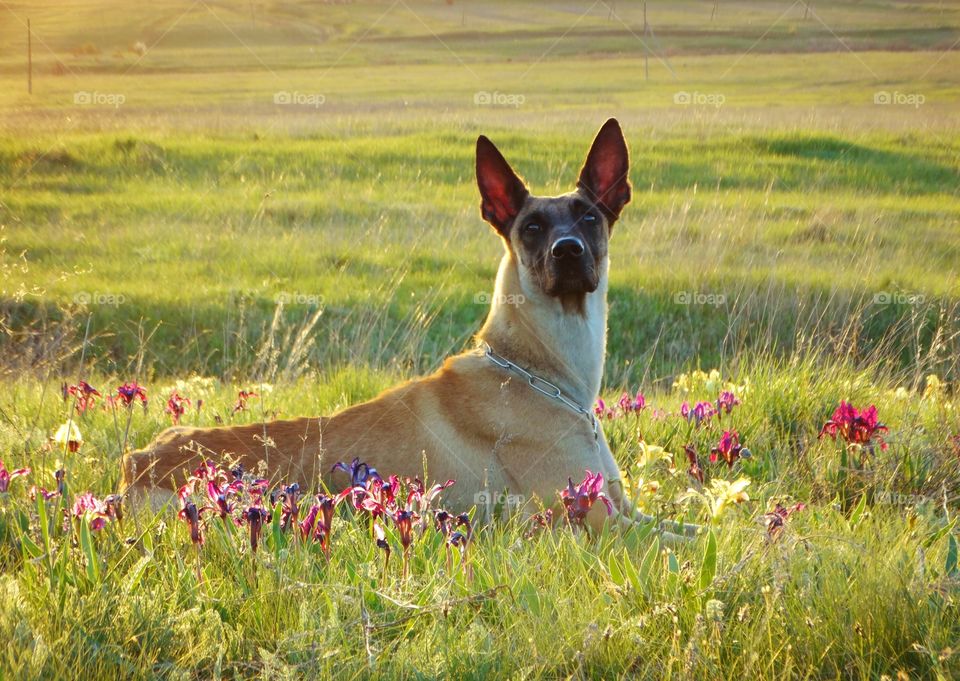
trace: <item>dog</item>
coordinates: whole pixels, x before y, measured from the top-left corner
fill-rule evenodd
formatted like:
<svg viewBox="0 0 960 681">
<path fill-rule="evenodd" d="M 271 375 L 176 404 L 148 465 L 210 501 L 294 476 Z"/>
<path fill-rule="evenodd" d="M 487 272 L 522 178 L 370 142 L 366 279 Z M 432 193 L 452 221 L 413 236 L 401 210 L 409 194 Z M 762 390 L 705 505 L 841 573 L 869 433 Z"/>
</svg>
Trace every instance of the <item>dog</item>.
<svg viewBox="0 0 960 681">
<path fill-rule="evenodd" d="M 614 226 L 631 197 L 628 150 L 619 122 L 610 118 L 595 136 L 573 191 L 554 197 L 535 196 L 488 137 L 479 136 L 476 146 L 476 174 L 483 216 L 505 245 L 489 313 L 477 336 L 477 348 L 447 359 L 437 373 L 402 384 L 370 400 L 329 416 L 210 428 L 170 427 L 142 450 L 128 454 L 123 461 L 124 485 L 132 492 L 168 487 L 167 495 L 183 482 L 186 470 L 203 456 L 231 454 L 252 470 L 263 460 L 271 478 L 317 482 L 318 476 L 331 487 L 347 485 L 346 473 L 332 472 L 330 463 L 357 458 L 386 473 L 457 482 L 443 493 L 446 507 L 463 511 L 494 498 L 538 500 L 547 506 L 559 506 L 558 491 L 590 471 L 602 473 L 613 513 L 597 503 L 586 519 L 596 529 L 609 520 L 624 526 L 654 520 L 636 510 L 628 499 L 617 464 L 592 409 L 600 390 L 606 345 L 609 245 Z M 696 532 L 694 527 L 662 522 L 657 528 L 668 540 Z"/>
</svg>

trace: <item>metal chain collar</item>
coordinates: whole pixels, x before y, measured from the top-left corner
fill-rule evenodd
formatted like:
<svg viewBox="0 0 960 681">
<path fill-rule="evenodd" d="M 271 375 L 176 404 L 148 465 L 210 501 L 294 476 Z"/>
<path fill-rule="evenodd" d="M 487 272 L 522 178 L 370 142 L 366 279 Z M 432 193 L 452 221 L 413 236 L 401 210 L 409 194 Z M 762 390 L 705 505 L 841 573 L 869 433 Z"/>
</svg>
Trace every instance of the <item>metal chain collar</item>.
<svg viewBox="0 0 960 681">
<path fill-rule="evenodd" d="M 484 341 L 483 345 L 485 356 L 494 364 L 502 368 L 516 373 L 524 377 L 531 388 L 544 395 L 560 402 L 572 410 L 586 417 L 590 421 L 595 439 L 598 439 L 599 424 L 594 413 L 573 400 L 566 396 L 558 386 L 528 371 L 516 364 L 494 352 L 490 345 Z"/>
</svg>

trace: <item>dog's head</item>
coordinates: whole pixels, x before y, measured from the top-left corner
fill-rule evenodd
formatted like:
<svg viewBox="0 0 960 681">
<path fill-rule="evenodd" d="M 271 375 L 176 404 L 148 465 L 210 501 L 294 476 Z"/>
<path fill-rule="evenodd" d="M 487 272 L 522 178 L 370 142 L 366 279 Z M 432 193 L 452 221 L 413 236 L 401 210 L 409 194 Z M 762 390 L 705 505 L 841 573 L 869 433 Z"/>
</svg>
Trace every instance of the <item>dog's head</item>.
<svg viewBox="0 0 960 681">
<path fill-rule="evenodd" d="M 491 141 L 483 135 L 477 141 L 476 171 L 481 197 L 481 214 L 499 233 L 519 264 L 544 294 L 565 300 L 580 300 L 597 289 L 612 227 L 631 195 L 628 173 L 628 151 L 619 123 L 611 118 L 599 130 L 589 151 L 575 190 L 562 196 L 550 197 L 534 196 Z"/>
</svg>

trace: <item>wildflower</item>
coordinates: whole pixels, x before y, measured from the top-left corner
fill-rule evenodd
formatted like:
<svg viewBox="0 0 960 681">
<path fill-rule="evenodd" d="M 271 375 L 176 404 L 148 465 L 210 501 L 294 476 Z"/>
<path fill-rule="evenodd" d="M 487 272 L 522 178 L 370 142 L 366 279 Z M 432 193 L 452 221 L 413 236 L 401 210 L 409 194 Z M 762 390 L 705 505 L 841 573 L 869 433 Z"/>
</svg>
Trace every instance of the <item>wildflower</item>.
<svg viewBox="0 0 960 681">
<path fill-rule="evenodd" d="M 716 369 L 712 369 L 704 381 L 704 387 L 708 393 L 715 393 L 720 389 L 721 383 L 721 377 L 720 372 Z"/>
<path fill-rule="evenodd" d="M 376 469 L 361 461 L 355 457 L 350 464 L 342 462 L 338 462 L 331 468 L 331 472 L 341 470 L 347 473 L 350 478 L 350 484 L 355 487 L 365 487 L 368 480 L 372 478 L 383 480 Z"/>
<path fill-rule="evenodd" d="M 103 503 L 105 511 L 108 517 L 122 523 L 123 519 L 123 515 L 122 496 L 118 494 L 111 494 L 104 498 Z"/>
<path fill-rule="evenodd" d="M 89 522 L 89 526 L 91 530 L 96 531 L 102 529 L 110 518 L 106 507 L 102 501 L 98 499 L 90 492 L 86 492 L 77 496 L 73 505 L 71 512 L 72 516 L 77 519 L 86 518 Z"/>
<path fill-rule="evenodd" d="M 309 510 L 306 517 L 299 525 L 302 536 L 306 539 L 312 539 L 319 542 L 325 554 L 329 560 L 330 537 L 332 530 L 332 524 L 335 510 L 342 500 L 351 494 L 353 490 L 349 488 L 334 497 L 324 494 L 318 494 L 315 502 Z"/>
<path fill-rule="evenodd" d="M 263 524 L 268 521 L 268 511 L 258 504 L 253 504 L 244 511 L 243 515 L 248 525 L 250 536 L 250 543 L 252 552 L 256 554 L 259 544 L 260 537 L 262 530 Z"/>
<path fill-rule="evenodd" d="M 735 406 L 739 405 L 740 401 L 736 397 L 734 393 L 730 391 L 723 391 L 718 398 L 716 404 L 716 411 L 719 419 L 723 413 L 730 414 Z"/>
<path fill-rule="evenodd" d="M 660 483 L 656 480 L 647 480 L 641 477 L 635 480 L 633 485 L 636 492 L 634 500 L 640 510 L 646 510 L 649 502 L 653 499 L 659 491 L 660 487 Z"/>
<path fill-rule="evenodd" d="M 586 469 L 585 479 L 578 485 L 574 485 L 572 478 L 568 478 L 568 487 L 560 492 L 562 502 L 566 510 L 568 523 L 581 525 L 587 514 L 591 509 L 596 501 L 601 501 L 606 505 L 608 514 L 613 515 L 613 505 L 609 498 L 601 491 L 604 481 L 603 475 L 599 472 L 595 474 Z"/>
<path fill-rule="evenodd" d="M 929 374 L 926 378 L 925 383 L 925 387 L 923 395 L 923 399 L 929 399 L 936 402 L 942 393 L 944 385 L 938 376 L 934 374 Z"/>
<path fill-rule="evenodd" d="M 782 532 L 789 517 L 794 513 L 802 510 L 806 508 L 805 504 L 799 503 L 790 508 L 786 508 L 782 504 L 777 503 L 773 511 L 767 513 L 762 516 L 762 520 L 765 524 L 768 538 L 772 541 Z"/>
<path fill-rule="evenodd" d="M 739 441 L 739 434 L 735 431 L 724 431 L 717 445 L 711 449 L 710 459 L 711 463 L 715 463 L 722 458 L 731 469 L 738 458 L 749 458 L 751 455 L 750 451 L 741 445 Z"/>
<path fill-rule="evenodd" d="M 208 508 L 199 509 L 193 501 L 184 500 L 182 509 L 178 512 L 178 518 L 187 523 L 190 529 L 190 534 L 191 542 L 199 548 L 204 544 L 204 540 L 200 524 L 201 513 Z"/>
<path fill-rule="evenodd" d="M 733 505 L 738 505 L 750 500 L 745 490 L 750 483 L 749 478 L 743 477 L 732 482 L 721 479 L 713 479 L 708 487 L 702 491 L 691 489 L 679 497 L 680 502 L 692 499 L 700 499 L 708 509 L 712 520 L 716 521 L 723 515 L 726 509 Z"/>
<path fill-rule="evenodd" d="M 101 393 L 86 382 L 81 380 L 75 385 L 71 385 L 66 388 L 66 395 L 73 396 L 76 398 L 76 409 L 78 413 L 82 414 L 94 406 L 97 397 L 101 397 Z"/>
<path fill-rule="evenodd" d="M 173 425 L 179 425 L 182 416 L 185 412 L 187 407 L 191 405 L 191 401 L 187 398 L 183 397 L 177 392 L 173 392 L 166 402 L 165 413 L 170 414 Z"/>
<path fill-rule="evenodd" d="M 646 408 L 646 402 L 645 397 L 639 389 L 635 396 L 631 397 L 627 392 L 623 392 L 618 402 L 618 406 L 622 413 L 638 413 L 642 411 Z"/>
<path fill-rule="evenodd" d="M 117 394 L 115 399 L 121 403 L 124 407 L 130 408 L 135 401 L 139 400 L 145 411 L 146 410 L 148 401 L 146 390 L 136 382 L 126 382 L 117 388 Z"/>
<path fill-rule="evenodd" d="M 615 417 L 615 413 L 613 409 L 608 407 L 602 398 L 598 398 L 594 409 L 594 413 L 598 419 L 612 419 Z"/>
<path fill-rule="evenodd" d="M 553 513 L 552 509 L 547 509 L 542 513 L 535 514 L 530 518 L 531 528 L 525 533 L 524 538 L 528 540 L 532 539 L 538 533 L 552 527 L 553 523 Z"/>
<path fill-rule="evenodd" d="M 401 509 L 394 514 L 393 519 L 404 553 L 408 550 L 413 540 L 413 522 L 418 519 L 417 514 L 411 510 Z"/>
<path fill-rule="evenodd" d="M 835 411 L 831 419 L 826 422 L 822 428 L 818 437 L 822 438 L 825 434 L 834 439 L 839 435 L 850 444 L 863 447 L 872 451 L 874 437 L 880 444 L 881 450 L 887 450 L 887 445 L 879 434 L 888 432 L 888 428 L 879 422 L 877 410 L 874 404 L 861 412 L 845 401 L 841 401 L 840 405 Z"/>
<path fill-rule="evenodd" d="M 954 455 L 960 458 L 960 434 L 956 434 L 951 438 L 951 442 L 953 450 Z"/>
<path fill-rule="evenodd" d="M 4 494 L 8 492 L 10 482 L 15 478 L 27 475 L 31 472 L 31 468 L 23 468 L 12 471 L 7 470 L 2 460 L 0 460 L 0 493 Z"/>
<path fill-rule="evenodd" d="M 642 440 L 639 442 L 640 454 L 637 460 L 637 465 L 644 468 L 657 461 L 665 460 L 668 461 L 673 461 L 673 454 L 666 451 L 664 447 L 648 444 Z"/>
<path fill-rule="evenodd" d="M 435 498 L 445 489 L 455 484 L 455 480 L 450 479 L 443 483 L 434 484 L 429 490 L 425 490 L 424 483 L 418 478 L 407 480 L 408 487 L 407 508 L 413 507 L 421 513 L 425 513 L 430 507 Z"/>
<path fill-rule="evenodd" d="M 300 510 L 298 501 L 300 493 L 300 486 L 296 482 L 283 488 L 280 498 L 282 502 L 281 525 L 284 530 L 297 524 Z"/>
<path fill-rule="evenodd" d="M 83 443 L 83 438 L 79 428 L 74 421 L 70 420 L 68 422 L 61 425 L 56 432 L 53 438 L 54 443 L 61 447 L 65 447 L 70 453 L 75 453 L 79 450 Z"/>
<path fill-rule="evenodd" d="M 238 397 L 233 409 L 233 413 L 237 413 L 241 411 L 245 411 L 247 407 L 247 402 L 250 398 L 260 396 L 255 391 L 240 390 L 238 393 Z"/>
<path fill-rule="evenodd" d="M 391 551 L 389 543 L 386 539 L 386 534 L 382 525 L 378 522 L 374 520 L 373 528 L 376 546 L 384 551 L 385 556 L 384 560 L 383 577 L 385 578 L 387 573 Z"/>
<path fill-rule="evenodd" d="M 692 406 L 687 402 L 683 402 L 681 406 L 681 415 L 688 420 L 694 420 L 698 426 L 711 418 L 717 413 L 712 402 L 701 401 Z"/>
<path fill-rule="evenodd" d="M 704 480 L 704 474 L 702 469 L 700 466 L 698 454 L 692 445 L 686 445 L 684 448 L 689 463 L 688 474 L 693 478 L 703 484 Z"/>
</svg>

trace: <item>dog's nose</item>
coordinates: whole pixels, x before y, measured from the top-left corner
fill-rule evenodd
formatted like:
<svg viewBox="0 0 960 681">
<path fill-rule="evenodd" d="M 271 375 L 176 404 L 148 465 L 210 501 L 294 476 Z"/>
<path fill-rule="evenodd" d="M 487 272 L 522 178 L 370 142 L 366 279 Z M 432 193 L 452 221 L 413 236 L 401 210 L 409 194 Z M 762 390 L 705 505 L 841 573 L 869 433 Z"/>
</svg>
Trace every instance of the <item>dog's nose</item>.
<svg viewBox="0 0 960 681">
<path fill-rule="evenodd" d="M 583 255 L 585 248 L 583 243 L 579 238 L 567 236 L 559 239 L 554 242 L 551 248 L 551 253 L 553 257 L 558 259 L 569 258 L 577 258 Z"/>
</svg>

